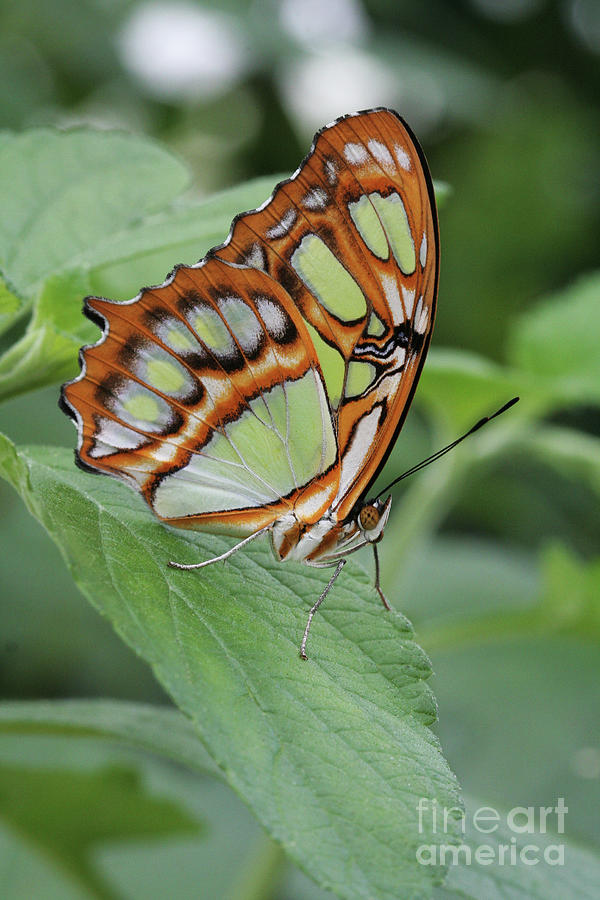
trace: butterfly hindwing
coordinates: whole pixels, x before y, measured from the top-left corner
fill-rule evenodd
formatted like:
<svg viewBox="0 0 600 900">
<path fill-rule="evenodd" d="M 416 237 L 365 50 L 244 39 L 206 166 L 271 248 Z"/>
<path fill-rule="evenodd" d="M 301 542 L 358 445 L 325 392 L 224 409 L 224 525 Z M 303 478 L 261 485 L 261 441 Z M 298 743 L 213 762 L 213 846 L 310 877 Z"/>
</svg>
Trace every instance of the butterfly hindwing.
<svg viewBox="0 0 600 900">
<path fill-rule="evenodd" d="M 327 496 L 336 494 L 336 442 L 318 362 L 303 320 L 283 289 L 262 272 L 251 269 L 241 270 L 215 258 L 198 267 L 178 267 L 170 283 L 144 291 L 132 302 L 126 304 L 88 297 L 87 309 L 103 325 L 103 339 L 83 352 L 83 376 L 64 387 L 64 400 L 75 414 L 81 431 L 79 458 L 87 467 L 123 477 L 137 486 L 160 517 L 190 527 L 210 522 L 244 533 L 265 524 L 292 508 L 303 487 L 323 477 L 330 485 Z"/>
</svg>

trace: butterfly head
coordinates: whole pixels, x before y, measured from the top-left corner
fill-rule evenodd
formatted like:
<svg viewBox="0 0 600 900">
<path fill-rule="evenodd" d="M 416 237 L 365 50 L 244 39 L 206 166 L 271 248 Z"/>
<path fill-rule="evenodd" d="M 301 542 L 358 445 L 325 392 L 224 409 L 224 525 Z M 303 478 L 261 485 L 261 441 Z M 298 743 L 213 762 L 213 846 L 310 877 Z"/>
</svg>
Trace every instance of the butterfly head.
<svg viewBox="0 0 600 900">
<path fill-rule="evenodd" d="M 365 504 L 359 512 L 357 521 L 361 532 L 366 540 L 370 543 L 377 543 L 381 538 L 390 513 L 392 497 L 389 495 L 386 500 L 376 499 Z"/>
</svg>

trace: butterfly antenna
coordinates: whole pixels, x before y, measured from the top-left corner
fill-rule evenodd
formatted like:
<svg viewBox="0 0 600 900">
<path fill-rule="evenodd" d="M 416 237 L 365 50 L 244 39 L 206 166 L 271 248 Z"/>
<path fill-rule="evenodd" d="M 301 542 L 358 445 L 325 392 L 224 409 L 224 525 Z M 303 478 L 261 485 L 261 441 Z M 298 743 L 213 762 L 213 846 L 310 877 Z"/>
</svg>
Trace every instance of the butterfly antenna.
<svg viewBox="0 0 600 900">
<path fill-rule="evenodd" d="M 402 480 L 414 474 L 442 457 L 453 449 L 468 437 L 477 431 L 485 425 L 505 412 L 519 401 L 520 397 L 514 397 L 493 414 L 482 418 L 460 437 L 419 463 L 415 465 L 396 478 L 381 491 L 378 494 L 375 499 L 380 497 L 396 484 Z"/>
</svg>

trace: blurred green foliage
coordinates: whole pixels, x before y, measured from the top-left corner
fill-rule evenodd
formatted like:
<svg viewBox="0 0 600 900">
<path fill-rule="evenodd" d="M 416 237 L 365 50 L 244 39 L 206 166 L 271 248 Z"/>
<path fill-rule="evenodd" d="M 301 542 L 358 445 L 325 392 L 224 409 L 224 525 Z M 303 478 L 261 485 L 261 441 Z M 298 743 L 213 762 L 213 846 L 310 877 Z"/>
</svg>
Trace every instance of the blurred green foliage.
<svg viewBox="0 0 600 900">
<path fill-rule="evenodd" d="M 388 464 L 386 481 L 518 392 L 522 402 L 503 419 L 400 491 L 382 548 L 385 587 L 396 608 L 408 615 L 433 663 L 442 749 L 468 795 L 499 808 L 567 802 L 567 861 L 564 871 L 453 868 L 440 896 L 593 897 L 597 888 L 598 857 L 573 843 L 597 844 L 600 797 L 598 646 L 600 639 L 600 278 L 598 274 L 600 27 L 595 0 L 530 0 L 415 3 L 379 0 L 310 4 L 308 0 L 145 4 L 126 2 L 6 0 L 0 4 L 0 258 L 0 429 L 19 445 L 74 446 L 74 431 L 56 407 L 57 383 L 76 371 L 76 348 L 96 332 L 79 314 L 82 295 L 91 291 L 125 299 L 181 262 L 192 262 L 225 236 L 232 214 L 265 199 L 278 175 L 296 168 L 316 127 L 349 110 L 382 104 L 398 108 L 422 138 L 434 176 L 451 184 L 452 194 L 441 210 L 442 279 L 434 346 L 410 418 Z M 205 752 L 185 720 L 147 722 L 144 703 L 169 702 L 149 668 L 82 599 L 55 546 L 6 482 L 0 484 L 1 593 L 0 682 L 4 698 L 32 701 L 32 705 L 0 707 L 0 884 L 8 900 L 34 897 L 196 897 L 201 882 L 207 897 L 316 900 L 327 895 L 289 866 L 227 787 L 215 781 Z M 72 707 L 33 704 L 36 699 L 112 696 L 114 707 Z M 357 620 L 332 596 L 330 614 L 354 635 Z M 193 44 L 199 29 L 224 42 L 217 56 Z M 135 49 L 156 38 L 161 37 L 145 68 Z M 21 462 L 6 455 L 4 473 L 19 483 Z M 150 751 L 186 767 L 156 761 Z"/>
</svg>

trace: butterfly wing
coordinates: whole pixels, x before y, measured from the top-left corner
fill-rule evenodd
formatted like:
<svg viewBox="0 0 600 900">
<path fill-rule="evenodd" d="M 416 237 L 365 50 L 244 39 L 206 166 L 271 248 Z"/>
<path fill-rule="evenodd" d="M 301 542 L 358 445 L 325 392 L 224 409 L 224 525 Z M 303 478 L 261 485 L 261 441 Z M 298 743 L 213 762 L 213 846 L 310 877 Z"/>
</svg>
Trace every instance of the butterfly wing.
<svg viewBox="0 0 600 900">
<path fill-rule="evenodd" d="M 78 460 L 86 467 L 121 477 L 139 488 L 158 516 L 186 527 L 212 527 L 247 535 L 293 509 L 300 520 L 311 524 L 332 506 L 341 521 L 349 515 L 381 467 L 406 414 L 422 366 L 433 323 L 438 273 L 438 236 L 432 185 L 421 150 L 403 121 L 393 111 L 377 110 L 345 117 L 319 133 L 307 158 L 291 179 L 279 185 L 264 207 L 235 218 L 228 240 L 194 267 L 179 267 L 163 286 L 145 290 L 129 304 L 88 297 L 86 310 L 104 329 L 99 343 L 82 351 L 82 374 L 63 388 L 63 406 L 79 426 Z"/>
<path fill-rule="evenodd" d="M 74 417 L 79 429 L 78 458 L 85 468 L 118 476 L 139 489 L 160 518 L 185 527 L 209 526 L 244 535 L 268 524 L 293 508 L 306 484 L 320 484 L 324 495 L 313 513 L 318 517 L 337 488 L 337 447 L 318 361 L 302 318 L 284 290 L 259 270 L 238 268 L 215 258 L 195 267 L 178 267 L 169 283 L 145 290 L 129 304 L 97 298 L 86 299 L 87 312 L 104 330 L 98 344 L 82 349 L 82 375 L 63 387 L 63 407 Z"/>
<path fill-rule="evenodd" d="M 259 210 L 239 216 L 226 243 L 214 251 L 220 258 L 259 268 L 285 287 L 306 320 L 323 372 L 340 452 L 339 490 L 333 504 L 341 521 L 348 516 L 381 469 L 407 413 L 427 351 L 434 320 L 439 271 L 439 240 L 433 187 L 425 158 L 412 132 L 395 112 L 381 109 L 345 117 L 318 133 L 310 153 L 292 178 L 278 186 L 271 200 Z"/>
</svg>

